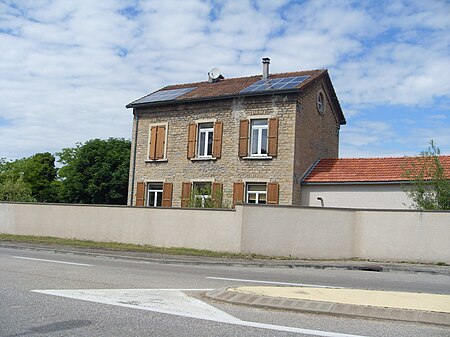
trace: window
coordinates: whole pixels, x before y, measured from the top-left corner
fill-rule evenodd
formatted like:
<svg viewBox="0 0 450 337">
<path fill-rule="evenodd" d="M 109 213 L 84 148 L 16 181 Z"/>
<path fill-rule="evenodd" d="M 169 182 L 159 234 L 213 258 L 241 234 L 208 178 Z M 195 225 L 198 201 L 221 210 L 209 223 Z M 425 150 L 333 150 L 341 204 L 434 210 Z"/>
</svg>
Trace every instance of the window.
<svg viewBox="0 0 450 337">
<path fill-rule="evenodd" d="M 218 182 L 193 182 L 195 183 L 187 182 L 183 182 L 182 186 L 181 201 L 181 207 L 213 208 L 222 208 L 222 199 L 223 187 L 222 183 Z"/>
<path fill-rule="evenodd" d="M 145 205 L 149 207 L 172 207 L 172 196 L 173 184 L 169 182 L 150 182 L 146 183 L 142 181 L 137 183 L 136 187 L 135 204 L 137 206 L 143 206 Z"/>
<path fill-rule="evenodd" d="M 223 122 L 203 122 L 201 123 L 189 123 L 188 136 L 187 159 L 216 159 L 221 157 L 222 140 Z"/>
<path fill-rule="evenodd" d="M 246 203 L 253 204 L 266 204 L 267 191 L 266 190 L 266 184 L 247 184 L 246 199 Z"/>
<path fill-rule="evenodd" d="M 251 120 L 251 126 L 250 155 L 253 156 L 267 156 L 268 140 L 268 123 L 266 119 L 264 120 Z"/>
<path fill-rule="evenodd" d="M 147 206 L 152 207 L 158 207 L 162 206 L 163 190 L 163 184 L 161 183 L 149 183 L 148 186 L 148 191 Z"/>
<path fill-rule="evenodd" d="M 212 157 L 213 143 L 213 138 L 214 128 L 213 123 L 200 123 L 202 124 L 198 124 L 198 146 L 197 153 L 199 158 L 210 157 Z"/>
<path fill-rule="evenodd" d="M 245 119 L 240 121 L 239 142 L 239 149 L 238 154 L 240 157 L 249 158 L 265 158 L 269 159 L 277 156 L 278 138 L 278 118 L 259 118 L 257 119 Z"/>
<path fill-rule="evenodd" d="M 253 204 L 271 204 L 273 205 L 278 204 L 279 200 L 278 196 L 279 188 L 279 184 L 276 182 L 261 183 L 257 182 L 253 183 L 235 182 L 233 186 L 233 206 L 244 203 Z"/>
<path fill-rule="evenodd" d="M 323 115 L 325 111 L 325 105 L 324 94 L 322 90 L 321 89 L 318 93 L 317 98 L 317 109 L 319 113 L 319 114 Z"/>
<path fill-rule="evenodd" d="M 166 158 L 166 152 L 167 124 L 165 125 L 150 125 L 149 142 L 148 159 L 152 161 L 163 160 Z"/>
<path fill-rule="evenodd" d="M 193 207 L 197 207 L 201 208 L 210 207 L 209 205 L 211 202 L 211 183 L 207 182 L 194 182 L 193 185 L 193 189 L 192 193 L 193 197 Z"/>
</svg>

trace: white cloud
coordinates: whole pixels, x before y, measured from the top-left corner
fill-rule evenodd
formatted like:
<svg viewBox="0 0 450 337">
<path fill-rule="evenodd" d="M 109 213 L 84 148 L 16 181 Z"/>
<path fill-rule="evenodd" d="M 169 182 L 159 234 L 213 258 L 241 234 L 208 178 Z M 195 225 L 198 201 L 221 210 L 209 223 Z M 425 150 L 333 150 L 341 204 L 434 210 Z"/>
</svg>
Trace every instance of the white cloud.
<svg viewBox="0 0 450 337">
<path fill-rule="evenodd" d="M 444 1 L 398 1 L 391 3 L 340 1 L 308 1 L 299 3 L 286 1 L 138 1 L 90 0 L 0 2 L 0 91 L 0 157 L 15 158 L 43 151 L 53 152 L 87 139 L 131 136 L 131 111 L 124 108 L 125 104 L 164 85 L 205 80 L 209 69 L 218 66 L 226 78 L 261 73 L 261 57 L 268 56 L 272 58 L 271 71 L 279 72 L 328 67 L 339 98 L 345 110 L 349 124 L 342 129 L 342 152 L 361 153 L 363 147 L 373 147 L 367 153 L 382 152 L 377 143 L 387 137 L 398 139 L 395 123 L 373 121 L 364 110 L 372 105 L 439 105 L 439 110 L 432 115 L 447 115 L 450 96 L 450 62 L 449 56 L 450 36 L 450 5 Z M 447 144 L 448 119 L 441 118 L 432 130 L 412 124 L 410 135 L 425 138 L 430 134 L 437 134 L 442 144 Z"/>
</svg>

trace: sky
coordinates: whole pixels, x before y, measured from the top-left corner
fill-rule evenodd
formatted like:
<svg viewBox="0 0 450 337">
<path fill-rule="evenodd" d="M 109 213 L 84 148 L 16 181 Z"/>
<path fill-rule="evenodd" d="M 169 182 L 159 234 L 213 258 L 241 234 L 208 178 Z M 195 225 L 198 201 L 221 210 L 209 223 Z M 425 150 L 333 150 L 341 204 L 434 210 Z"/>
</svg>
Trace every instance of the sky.
<svg viewBox="0 0 450 337">
<path fill-rule="evenodd" d="M 253 1 L 166 0 L 160 1 L 120 0 L 34 0 L 10 1 L 0 0 L 0 158 L 15 159 L 41 152 L 56 152 L 91 139 L 115 137 L 131 138 L 132 110 L 124 108 L 126 104 L 165 85 L 205 81 L 210 68 L 218 67 L 225 78 L 262 74 L 262 57 L 271 57 L 270 71 L 274 73 L 327 68 L 348 123 L 340 128 L 340 157 L 377 157 L 415 155 L 426 149 L 432 138 L 444 154 L 450 154 L 450 1 L 441 0 L 393 1 L 376 0 L 360 1 L 334 0 L 290 1 Z"/>
</svg>

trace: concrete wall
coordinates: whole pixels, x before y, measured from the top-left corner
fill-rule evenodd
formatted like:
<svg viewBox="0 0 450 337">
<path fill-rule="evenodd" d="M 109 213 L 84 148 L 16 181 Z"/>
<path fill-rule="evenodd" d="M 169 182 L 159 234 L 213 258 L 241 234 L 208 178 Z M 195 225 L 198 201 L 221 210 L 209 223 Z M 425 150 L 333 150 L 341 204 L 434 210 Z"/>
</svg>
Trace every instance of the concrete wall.
<svg viewBox="0 0 450 337">
<path fill-rule="evenodd" d="M 301 206 L 314 206 L 321 207 L 321 201 L 316 198 L 321 197 L 325 207 L 334 207 L 374 209 L 411 209 L 412 201 L 403 190 L 400 184 L 365 184 L 317 185 L 308 185 L 302 185 L 302 192 Z"/>
<path fill-rule="evenodd" d="M 168 208 L 147 208 L 100 206 L 14 203 L 0 202 L 0 233 L 71 238 L 98 241 L 109 241 L 138 244 L 146 244 L 165 247 L 182 247 L 220 251 L 237 252 L 316 259 L 358 258 L 379 260 L 450 263 L 450 212 L 434 212 L 369 210 L 297 207 L 237 205 L 236 210 L 212 210 Z"/>
<path fill-rule="evenodd" d="M 165 247 L 183 247 L 232 252 L 240 252 L 241 219 L 240 210 L 234 211 L 223 211 L 176 209 L 122 207 L 104 206 L 41 204 L 16 204 L 0 203 L 0 233 L 56 237 L 109 242 L 117 242 L 137 244 L 146 244 Z"/>
</svg>

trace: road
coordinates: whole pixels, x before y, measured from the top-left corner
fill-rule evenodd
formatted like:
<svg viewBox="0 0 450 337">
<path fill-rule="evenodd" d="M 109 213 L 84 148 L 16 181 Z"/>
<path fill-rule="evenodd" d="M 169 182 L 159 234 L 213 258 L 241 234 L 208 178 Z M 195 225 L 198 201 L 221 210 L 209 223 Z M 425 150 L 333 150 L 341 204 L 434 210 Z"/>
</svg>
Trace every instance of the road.
<svg viewBox="0 0 450 337">
<path fill-rule="evenodd" d="M 260 285 L 265 283 L 273 285 L 305 284 L 319 286 L 348 287 L 366 289 L 421 292 L 450 294 L 450 276 L 412 273 L 376 272 L 361 271 L 242 267 L 218 266 L 214 265 L 200 266 L 168 264 L 55 252 L 0 247 L 0 336 L 235 336 L 318 336 L 341 337 L 346 335 L 374 337 L 383 336 L 450 336 L 450 329 L 440 326 L 401 322 L 306 314 L 233 305 L 209 300 L 203 296 L 206 290 L 236 285 Z"/>
</svg>

